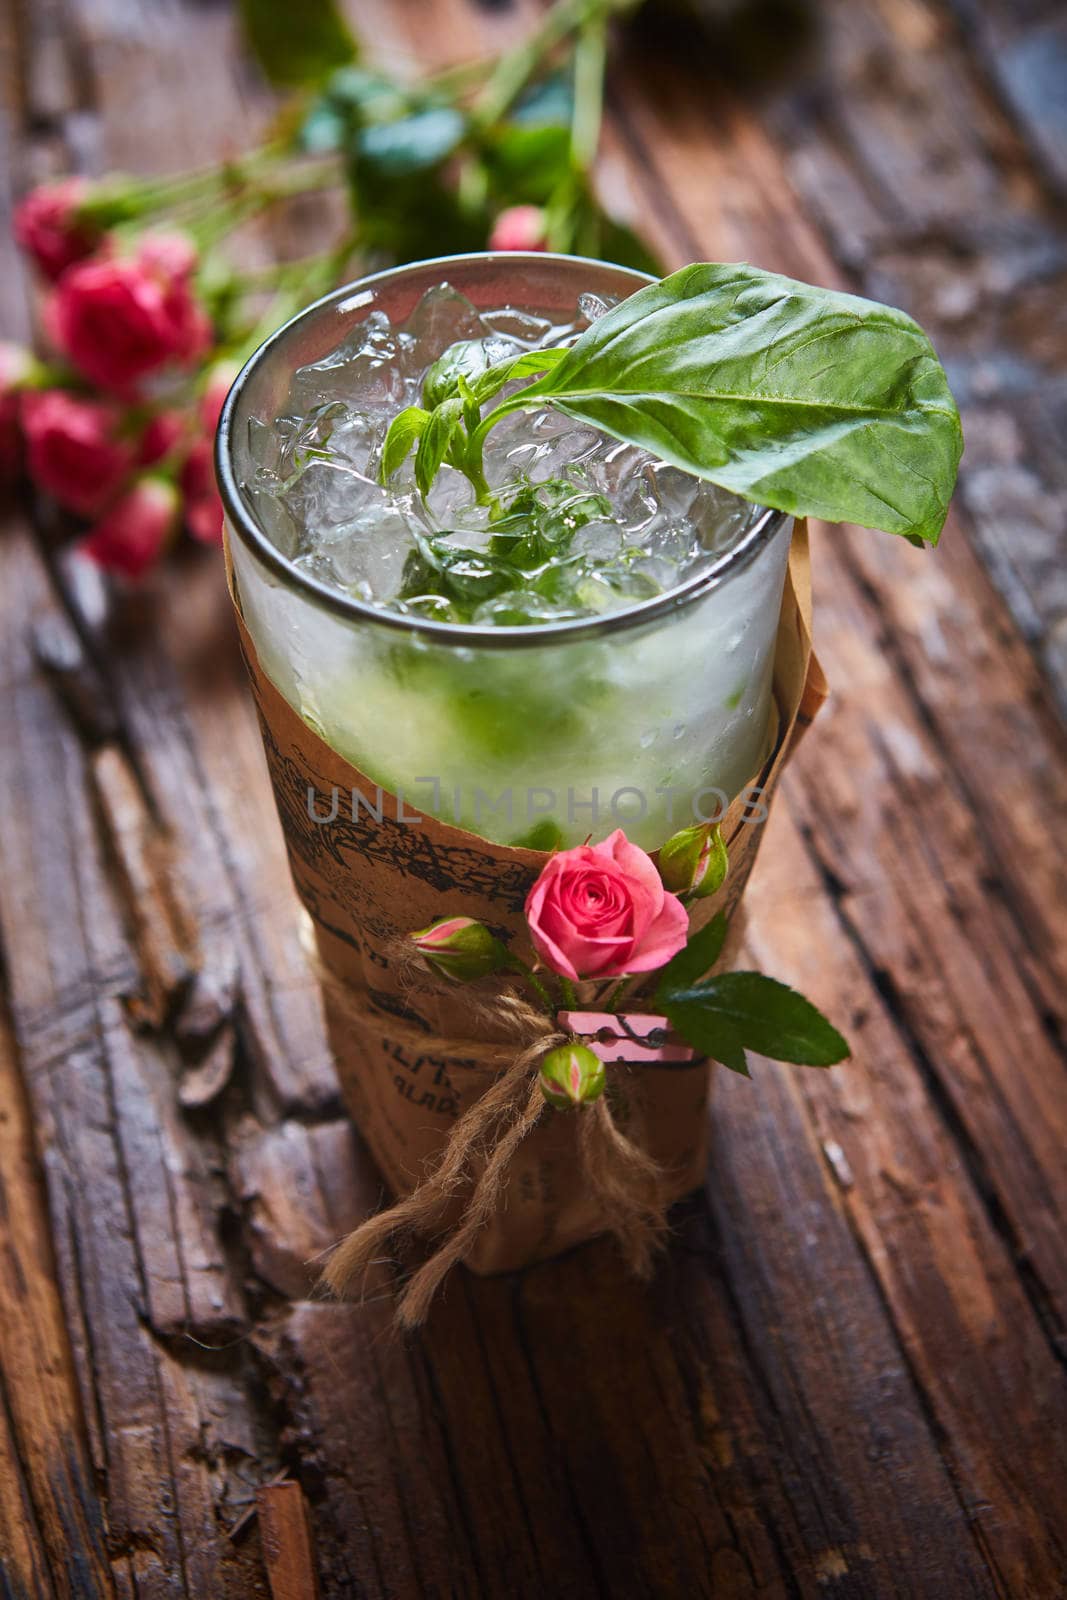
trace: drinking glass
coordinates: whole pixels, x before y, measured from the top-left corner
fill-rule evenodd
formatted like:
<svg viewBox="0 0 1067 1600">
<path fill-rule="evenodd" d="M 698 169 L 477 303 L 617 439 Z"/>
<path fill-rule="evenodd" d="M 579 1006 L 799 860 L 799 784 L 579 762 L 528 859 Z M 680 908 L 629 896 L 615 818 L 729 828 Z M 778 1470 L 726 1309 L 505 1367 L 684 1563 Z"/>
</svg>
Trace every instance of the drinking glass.
<svg viewBox="0 0 1067 1600">
<path fill-rule="evenodd" d="M 772 667 L 793 519 L 775 511 L 753 513 L 743 534 L 701 572 L 674 589 L 610 614 L 527 626 L 467 626 L 393 613 L 329 586 L 296 566 L 256 512 L 251 431 L 284 413 L 294 371 L 331 353 L 373 311 L 383 311 L 394 325 L 405 322 L 426 291 L 446 281 L 480 311 L 512 306 L 565 323 L 574 319 L 579 294 L 623 298 L 651 280 L 618 266 L 549 254 L 486 253 L 428 261 L 382 272 L 340 289 L 302 312 L 257 350 L 232 389 L 219 428 L 217 462 L 239 604 L 262 668 L 286 701 L 321 738 L 371 782 L 409 806 L 499 843 L 527 843 L 556 832 L 568 846 L 622 827 L 633 842 L 652 851 L 681 826 L 717 818 L 757 772 L 773 740 Z M 422 354 L 427 365 L 443 352 L 428 336 Z"/>
</svg>

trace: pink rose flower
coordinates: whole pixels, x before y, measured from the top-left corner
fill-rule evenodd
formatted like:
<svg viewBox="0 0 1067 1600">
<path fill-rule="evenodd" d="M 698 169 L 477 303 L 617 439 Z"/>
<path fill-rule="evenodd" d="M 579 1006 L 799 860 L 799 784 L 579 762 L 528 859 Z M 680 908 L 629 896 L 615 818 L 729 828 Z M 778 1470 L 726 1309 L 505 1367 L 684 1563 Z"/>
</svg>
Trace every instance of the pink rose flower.
<svg viewBox="0 0 1067 1600">
<path fill-rule="evenodd" d="M 119 435 L 123 414 L 115 405 L 82 399 L 60 389 L 26 393 L 22 400 L 22 421 L 26 441 L 28 470 L 35 484 L 68 509 L 89 516 L 97 514 L 117 491 L 133 465 L 135 456 L 133 444 Z"/>
<path fill-rule="evenodd" d="M 541 959 L 554 973 L 572 980 L 615 977 L 654 970 L 662 966 L 685 945 L 688 934 L 688 916 L 679 898 L 665 890 L 652 859 L 617 830 L 603 843 L 593 846 L 585 845 L 555 854 L 548 862 L 527 897 L 525 912 L 533 943 Z"/>
<path fill-rule="evenodd" d="M 35 189 L 15 208 L 14 231 L 17 242 L 33 259 L 43 274 L 52 282 L 56 281 L 66 268 L 90 254 L 95 249 L 101 232 L 92 222 L 79 217 L 79 208 L 88 197 L 91 187 L 87 179 L 70 177 Z"/>
<path fill-rule="evenodd" d="M 184 503 L 184 520 L 190 534 L 199 542 L 218 544 L 222 542 L 224 510 L 215 480 L 212 445 L 210 441 L 202 439 L 192 445 L 180 475 L 180 482 Z"/>
<path fill-rule="evenodd" d="M 182 413 L 174 410 L 162 410 L 150 418 L 141 436 L 138 452 L 138 464 L 144 466 L 154 465 L 172 452 L 181 440 L 186 428 L 186 419 Z"/>
<path fill-rule="evenodd" d="M 543 251 L 546 247 L 546 215 L 540 207 L 530 204 L 508 207 L 498 215 L 492 227 L 488 243 L 491 251 Z"/>
<path fill-rule="evenodd" d="M 132 582 L 139 580 L 159 559 L 177 526 L 180 499 L 175 486 L 167 480 L 146 474 L 112 505 L 106 514 L 79 544 L 80 551 L 99 566 Z"/>
<path fill-rule="evenodd" d="M 190 365 L 210 343 L 211 325 L 196 299 L 190 279 L 196 257 L 192 245 L 181 236 L 146 236 L 133 256 L 93 259 L 73 266 L 63 274 L 45 311 L 46 325 L 56 345 L 85 377 L 105 390 L 127 397 L 135 394 L 139 382 L 169 364 Z"/>
</svg>

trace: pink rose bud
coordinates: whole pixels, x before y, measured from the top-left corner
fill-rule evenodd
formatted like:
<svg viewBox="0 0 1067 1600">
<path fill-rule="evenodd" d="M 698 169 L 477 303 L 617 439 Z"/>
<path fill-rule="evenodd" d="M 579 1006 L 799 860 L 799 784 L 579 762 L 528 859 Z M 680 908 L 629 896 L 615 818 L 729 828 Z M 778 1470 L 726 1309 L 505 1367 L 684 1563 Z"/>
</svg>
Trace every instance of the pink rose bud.
<svg viewBox="0 0 1067 1600">
<path fill-rule="evenodd" d="M 0 396 L 6 397 L 15 393 L 29 384 L 40 369 L 39 364 L 30 350 L 23 346 L 7 341 L 0 341 Z"/>
<path fill-rule="evenodd" d="M 596 1100 L 604 1092 L 606 1077 L 604 1064 L 590 1048 L 573 1040 L 548 1052 L 542 1061 L 539 1074 L 540 1087 L 545 1100 L 556 1109 L 564 1110 Z"/>
<path fill-rule="evenodd" d="M 74 265 L 64 273 L 45 309 L 45 322 L 51 339 L 82 375 L 101 388 L 124 397 L 136 396 L 138 383 L 170 363 L 187 367 L 210 345 L 211 329 L 206 315 L 195 298 L 190 276 L 196 259 L 194 246 L 182 235 L 148 235 L 134 255 L 91 260 Z"/>
<path fill-rule="evenodd" d="M 34 483 L 68 509 L 87 516 L 96 515 L 114 495 L 133 466 L 135 453 L 132 443 L 121 435 L 122 413 L 115 405 L 76 397 L 63 389 L 28 392 L 22 398 L 22 422 L 26 441 L 28 471 Z"/>
<path fill-rule="evenodd" d="M 703 898 L 716 892 L 725 880 L 728 869 L 728 855 L 718 825 L 707 824 L 687 828 L 677 833 L 662 846 L 659 853 L 659 871 L 664 885 L 675 893 Z"/>
<path fill-rule="evenodd" d="M 184 522 L 191 536 L 200 543 L 222 543 L 224 510 L 215 479 L 212 446 L 207 439 L 199 439 L 191 448 L 180 473 L 180 484 L 184 501 Z"/>
<path fill-rule="evenodd" d="M 80 177 L 71 177 L 35 188 L 18 206 L 14 215 L 14 232 L 17 242 L 33 259 L 46 278 L 54 283 L 69 266 L 90 254 L 95 248 L 102 234 L 99 226 L 79 211 L 92 190 L 88 180 Z"/>
<path fill-rule="evenodd" d="M 136 259 L 143 268 L 164 282 L 172 282 L 189 278 L 198 266 L 198 250 L 194 239 L 188 234 L 178 231 L 146 232 L 139 241 L 136 250 Z"/>
<path fill-rule="evenodd" d="M 79 544 L 80 551 L 99 566 L 132 582 L 138 581 L 159 559 L 177 527 L 180 503 L 177 488 L 165 478 L 146 474 L 114 503 L 105 515 Z"/>
<path fill-rule="evenodd" d="M 594 846 L 585 845 L 557 853 L 548 861 L 526 899 L 525 913 L 533 943 L 541 960 L 552 972 L 572 980 L 616 977 L 659 969 L 686 944 L 689 918 L 679 899 L 665 889 L 651 857 L 628 841 L 620 828 L 602 843 Z"/>
<path fill-rule="evenodd" d="M 462 981 L 470 981 L 504 969 L 511 964 L 505 947 L 484 925 L 468 917 L 457 916 L 443 919 L 410 936 L 415 947 L 434 971 L 443 976 Z"/>
<path fill-rule="evenodd" d="M 223 359 L 212 364 L 208 370 L 199 408 L 199 414 L 201 425 L 210 438 L 214 438 L 222 408 L 230 389 L 240 370 L 241 363 L 232 359 Z"/>
<path fill-rule="evenodd" d="M 540 207 L 530 204 L 508 207 L 498 215 L 492 227 L 488 242 L 490 251 L 543 251 L 546 247 L 546 215 Z"/>
<path fill-rule="evenodd" d="M 21 391 L 33 378 L 39 366 L 31 352 L 23 347 L 6 341 L 0 341 L 0 489 L 6 489 L 17 482 L 21 472 L 23 453 L 22 431 L 20 421 Z"/>
</svg>

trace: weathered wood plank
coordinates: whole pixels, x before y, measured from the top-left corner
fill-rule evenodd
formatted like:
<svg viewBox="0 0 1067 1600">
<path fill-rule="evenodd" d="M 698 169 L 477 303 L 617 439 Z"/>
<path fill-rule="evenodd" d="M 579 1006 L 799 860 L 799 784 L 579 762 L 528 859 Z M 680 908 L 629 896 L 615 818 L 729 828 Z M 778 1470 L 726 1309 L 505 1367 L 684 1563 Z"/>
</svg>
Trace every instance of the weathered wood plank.
<svg viewBox="0 0 1067 1600">
<path fill-rule="evenodd" d="M 962 21 L 987 70 L 1051 182 L 1067 193 L 1067 108 L 1064 97 L 1064 82 L 1067 77 L 1067 26 L 1057 0 L 1030 0 L 1023 6 L 1016 0 L 949 0 L 952 8 Z"/>
<path fill-rule="evenodd" d="M 51 1249 L 30 1122 L 12 1034 L 5 1018 L 0 1019 L 0 1319 L 0 1586 L 5 1594 L 61 1597 L 77 1593 L 110 1596 L 114 1592 L 105 1548 L 106 1530 L 90 1463 L 67 1332 L 52 1269 Z"/>
<path fill-rule="evenodd" d="M 56 713 L 54 697 L 31 658 L 26 628 L 2 629 L 3 741 L 7 753 L 0 790 L 0 932 L 7 957 L 13 1021 L 42 1153 L 61 1289 L 89 1428 L 94 1468 L 105 1488 L 116 1590 L 141 1595 L 252 1594 L 241 1559 L 230 1563 L 217 1533 L 256 1459 L 269 1472 L 273 1437 L 258 1426 L 245 1354 L 232 1338 L 245 1319 L 239 1279 L 217 1233 L 220 1193 L 212 1141 L 197 1139 L 182 1123 L 176 1108 L 173 1056 L 160 1040 L 134 1032 L 122 996 L 136 991 L 140 976 L 137 954 L 126 941 L 121 879 L 112 880 L 90 794 L 86 756 Z M 24 618 L 52 604 L 38 560 L 13 528 L 0 549 L 3 592 Z M 200 1345 L 223 1345 L 217 1356 Z"/>
<path fill-rule="evenodd" d="M 1036 122 L 1066 151 L 1063 100 L 1064 23 L 1049 7 L 932 0 L 834 0 L 818 8 L 814 37 L 807 51 L 760 96 L 760 113 L 778 133 L 789 175 L 836 257 L 862 292 L 903 305 L 929 329 L 946 364 L 962 408 L 967 442 L 960 487 L 970 536 L 1056 690 L 1061 711 L 1067 708 L 1067 585 L 1065 556 L 1067 476 L 1061 444 L 1067 413 L 1064 306 L 1067 281 L 1067 215 L 1036 169 L 1018 125 L 1040 140 Z M 1011 116 L 951 16 L 955 8 L 985 44 L 985 66 L 1009 96 Z M 1035 92 L 1017 92 L 1028 79 Z"/>
<path fill-rule="evenodd" d="M 202 560 L 171 572 L 96 645 L 114 725 L 79 732 L 28 651 L 25 616 L 64 621 L 35 554 L 21 541 L 0 551 L 0 592 L 20 623 L 0 639 L 13 694 L 1 831 L 0 928 L 11 967 L 12 1003 L 45 1161 L 59 1269 L 98 1474 L 107 1491 L 118 1593 L 241 1596 L 267 1592 L 255 1540 L 228 1545 L 222 1535 L 283 1455 L 311 1499 L 324 1594 L 952 1594 L 1054 1592 L 1056 1549 L 1044 1526 L 1055 1482 L 1061 1380 L 1035 1279 L 1058 1294 L 1051 1133 L 1061 1109 L 1042 1011 L 1058 1004 L 1054 840 L 1031 786 L 1058 781 L 1058 756 L 1036 678 L 961 541 L 946 548 L 953 585 L 949 623 L 941 570 L 875 544 L 826 551 L 832 664 L 843 689 L 790 786 L 803 832 L 776 820 L 758 881 L 753 946 L 769 968 L 802 983 L 856 1031 L 862 1054 L 846 1072 L 804 1080 L 764 1066 L 755 1086 L 732 1081 L 720 1096 L 708 1196 L 679 1219 L 679 1238 L 651 1293 L 623 1281 L 609 1248 L 597 1246 L 513 1280 L 456 1280 L 421 1340 L 403 1346 L 388 1333 L 387 1284 L 361 1308 L 310 1303 L 311 1258 L 377 1200 L 377 1181 L 336 1110 L 333 1080 L 218 573 Z M 229 51 L 230 17 L 177 3 L 151 13 L 84 0 L 88 69 L 109 82 L 96 159 L 143 168 L 210 156 L 259 114 Z M 735 253 L 825 278 L 827 253 L 783 183 L 783 153 L 720 99 L 719 134 L 674 90 L 657 168 L 609 135 L 613 180 L 638 193 L 674 254 Z M 440 59 L 503 45 L 523 14 L 365 2 L 354 9 L 378 47 Z M 234 1026 L 237 1052 L 202 1111 L 179 1112 L 176 1084 L 214 1028 Z M 174 953 L 200 973 L 172 1026 L 157 1003 Z M 928 646 L 948 624 L 951 648 L 981 691 L 968 703 Z M 989 996 L 1006 994 L 1030 1053 L 1007 1073 L 997 1058 L 1012 1041 Z M 893 827 L 893 782 L 923 811 L 924 829 Z M 71 147 L 70 95 L 55 97 L 49 138 Z M 990 792 L 975 793 L 992 732 L 1001 758 Z M 146 929 L 129 902 L 138 883 L 161 908 Z M 913 968 L 931 942 L 949 951 L 939 974 Z M 108 806 L 92 805 L 91 768 L 102 769 Z M 991 912 L 986 877 L 995 871 L 1007 887 Z M 821 817 L 828 771 L 834 828 Z"/>
<path fill-rule="evenodd" d="M 946 1451 L 966 1454 L 965 1493 L 997 1508 L 988 1550 L 1016 1587 L 1054 1585 L 1061 1554 L 1047 1549 L 1044 1521 L 1053 1515 L 1056 1481 L 1029 1475 L 1063 1399 L 1059 1361 L 1065 1283 L 1055 1242 L 1063 1227 L 1062 1141 L 1067 1109 L 1062 1063 L 1043 1008 L 1045 993 L 1027 986 L 1019 950 L 1038 945 L 1038 961 L 1057 966 L 1062 901 L 1059 808 L 1063 768 L 1060 730 L 1045 712 L 1032 664 L 998 624 L 986 580 L 965 543 L 951 527 L 942 552 L 926 559 L 889 541 L 837 531 L 817 546 L 817 593 L 835 699 L 787 782 L 821 871 L 803 898 L 805 843 L 797 837 L 776 880 L 777 855 L 769 851 L 753 893 L 760 962 L 827 1002 L 857 989 L 861 974 L 884 992 L 893 972 L 911 1003 L 887 991 L 896 1039 L 861 1056 L 869 1070 L 892 1071 L 892 1087 L 867 1130 L 862 1162 L 849 1154 L 868 1109 L 869 1080 L 853 1069 L 805 1088 L 820 1117 L 835 1108 L 830 1138 L 855 1177 L 848 1202 L 924 1388 L 931 1382 Z M 728 110 L 724 137 L 699 140 L 698 106 L 673 83 L 670 106 L 640 120 L 640 150 L 653 153 L 650 192 L 672 181 L 683 227 L 709 255 L 747 256 L 828 282 L 835 275 L 813 232 L 798 220 L 776 228 L 789 203 L 774 151 L 738 109 Z M 991 737 L 1003 705 L 1005 742 L 1014 716 L 1014 767 L 990 763 L 990 747 L 949 730 L 955 708 L 975 690 L 968 657 L 991 691 L 970 714 Z M 819 889 L 833 889 L 861 965 L 827 954 L 833 924 Z M 1027 1341 L 1028 1357 L 1002 1350 L 992 1379 L 989 1342 L 999 1318 Z M 1029 1518 L 1013 1508 L 1023 1480 L 1045 1510 Z M 941 1281 L 962 1320 L 954 1338 L 944 1339 L 950 1316 L 933 1288 Z M 988 883 L 1007 878 L 1020 901 L 990 904 Z M 946 1194 L 931 1190 L 934 1174 L 953 1173 Z M 919 1223 L 919 1237 L 904 1246 L 905 1223 Z M 934 617 L 951 630 L 951 643 L 934 633 Z M 873 568 L 884 576 L 876 595 L 866 575 Z M 979 1349 L 967 1379 L 962 1352 Z M 931 638 L 940 646 L 935 670 L 927 660 Z"/>
</svg>

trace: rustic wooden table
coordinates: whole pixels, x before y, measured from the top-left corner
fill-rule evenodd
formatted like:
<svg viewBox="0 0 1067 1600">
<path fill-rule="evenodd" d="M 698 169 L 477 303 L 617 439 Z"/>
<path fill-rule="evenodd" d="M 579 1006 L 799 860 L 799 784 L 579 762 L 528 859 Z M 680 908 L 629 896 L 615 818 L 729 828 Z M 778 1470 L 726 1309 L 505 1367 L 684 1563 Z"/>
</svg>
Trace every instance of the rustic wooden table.
<svg viewBox="0 0 1067 1600">
<path fill-rule="evenodd" d="M 743 257 L 817 281 L 852 283 L 912 308 L 937 337 L 963 401 L 970 448 L 956 514 L 936 555 L 847 529 L 816 534 L 818 646 L 835 694 L 791 772 L 751 890 L 750 955 L 808 992 L 851 1033 L 854 1061 L 829 1074 L 773 1067 L 719 1085 L 707 1189 L 677 1212 L 675 1239 L 650 1291 L 630 1283 L 599 1244 L 514 1278 L 455 1281 L 421 1337 L 397 1341 L 384 1297 L 350 1309 L 313 1299 L 311 1259 L 379 1198 L 378 1181 L 341 1111 L 217 559 L 185 560 L 113 624 L 22 517 L 0 535 L 0 924 L 4 981 L 0 1044 L 0 1593 L 11 1596 L 235 1597 L 311 1595 L 310 1565 L 325 1596 L 909 1596 L 1049 1600 L 1064 1593 L 1067 1077 L 1061 1052 L 1067 979 L 1064 740 L 1054 701 L 1067 701 L 1064 416 L 1067 141 L 1061 103 L 1067 32 L 1052 0 L 821 0 L 817 37 L 759 86 L 746 73 L 744 40 L 660 60 L 650 21 L 616 80 L 603 180 L 671 260 Z M 3 58 L 8 132 L 21 138 L 18 186 L 65 164 L 161 171 L 241 147 L 270 105 L 237 53 L 229 8 L 199 0 L 17 0 Z M 377 55 L 442 61 L 497 48 L 529 21 L 525 7 L 452 0 L 363 0 L 352 12 Z M 7 333 L 25 334 L 27 297 L 10 246 L 3 242 Z M 755 53 L 782 56 L 788 28 L 765 23 Z"/>
</svg>

